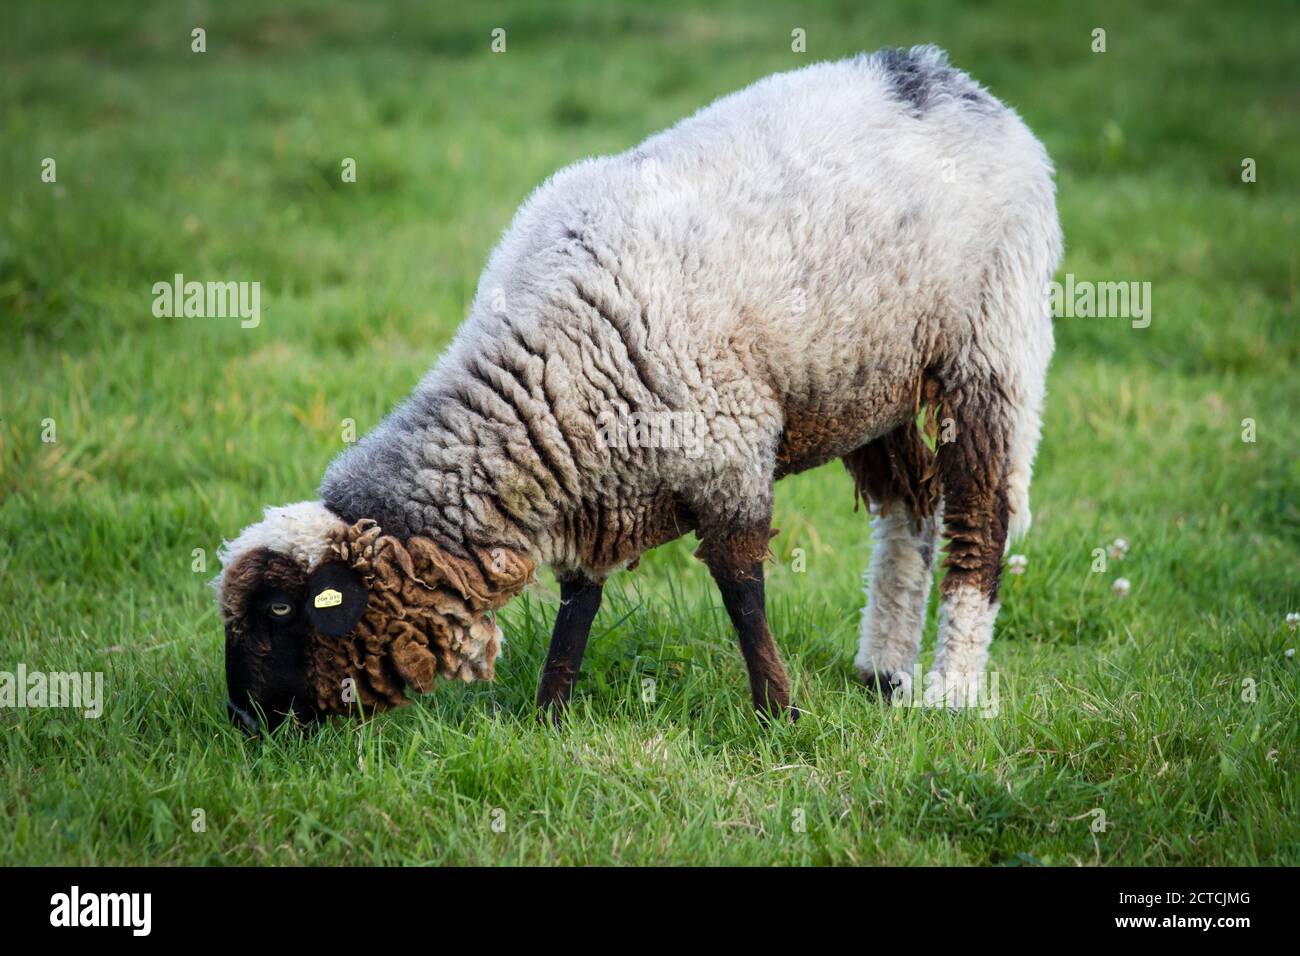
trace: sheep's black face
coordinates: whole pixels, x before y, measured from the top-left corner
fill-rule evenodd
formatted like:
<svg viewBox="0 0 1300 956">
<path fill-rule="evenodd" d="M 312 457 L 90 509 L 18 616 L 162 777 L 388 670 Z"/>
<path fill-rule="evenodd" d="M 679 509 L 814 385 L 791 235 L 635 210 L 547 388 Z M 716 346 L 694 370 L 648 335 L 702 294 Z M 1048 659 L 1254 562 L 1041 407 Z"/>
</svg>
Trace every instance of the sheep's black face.
<svg viewBox="0 0 1300 956">
<path fill-rule="evenodd" d="M 425 537 L 397 540 L 366 519 L 348 525 L 318 504 L 309 502 L 271 510 L 222 551 L 223 572 L 217 583 L 218 600 L 225 625 L 229 716 L 251 732 L 274 728 L 293 714 L 297 723 L 317 723 L 333 715 L 370 714 L 409 703 L 408 691 L 430 692 L 438 676 L 463 680 L 490 679 L 503 637 L 491 613 L 520 591 L 532 577 L 533 561 L 505 548 L 478 548 L 456 554 Z"/>
<path fill-rule="evenodd" d="M 340 562 L 327 562 L 308 572 L 292 559 L 263 547 L 240 558 L 226 583 L 225 617 L 226 641 L 227 707 L 230 718 L 251 732 L 274 729 L 291 714 L 300 723 L 312 724 L 322 718 L 319 689 L 312 686 L 313 655 L 319 653 L 323 638 L 345 637 L 355 626 L 366 606 L 366 588 L 355 571 Z"/>
<path fill-rule="evenodd" d="M 241 558 L 228 598 L 225 623 L 226 643 L 227 709 L 231 719 L 248 731 L 273 730 L 292 713 L 299 720 L 314 721 L 315 715 L 307 685 L 308 657 L 313 634 L 304 608 L 306 573 L 292 559 L 263 548 Z"/>
</svg>

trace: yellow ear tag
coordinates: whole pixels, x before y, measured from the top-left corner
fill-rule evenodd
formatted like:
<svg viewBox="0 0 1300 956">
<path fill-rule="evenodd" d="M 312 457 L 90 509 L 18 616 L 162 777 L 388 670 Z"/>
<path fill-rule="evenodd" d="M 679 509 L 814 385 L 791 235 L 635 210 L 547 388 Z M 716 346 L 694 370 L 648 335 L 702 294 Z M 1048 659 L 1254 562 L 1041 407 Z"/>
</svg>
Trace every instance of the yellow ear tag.
<svg viewBox="0 0 1300 956">
<path fill-rule="evenodd" d="M 331 588 L 327 588 L 319 593 L 314 600 L 314 607 L 321 608 L 335 607 L 341 604 L 343 600 L 343 595 L 337 590 Z"/>
</svg>

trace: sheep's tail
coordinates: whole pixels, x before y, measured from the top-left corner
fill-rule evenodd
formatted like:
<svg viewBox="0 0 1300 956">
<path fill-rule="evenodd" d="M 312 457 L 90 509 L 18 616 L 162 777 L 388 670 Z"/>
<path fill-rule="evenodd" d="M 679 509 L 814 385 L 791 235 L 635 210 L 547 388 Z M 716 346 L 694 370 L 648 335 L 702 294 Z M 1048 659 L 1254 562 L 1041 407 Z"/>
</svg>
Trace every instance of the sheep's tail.
<svg viewBox="0 0 1300 956">
<path fill-rule="evenodd" d="M 1013 316 L 1009 330 L 1011 337 L 1004 355 L 1003 388 L 1010 401 L 1006 405 L 1007 469 L 1005 483 L 1008 505 L 1008 544 L 1023 537 L 1029 530 L 1032 520 L 1029 491 L 1035 458 L 1041 436 L 1047 372 L 1054 346 L 1052 320 L 1045 290 L 1054 266 L 1059 245 L 1047 240 L 1041 247 L 1048 254 L 1038 253 L 1022 272 L 1025 278 L 1004 288 L 1004 315 Z"/>
<path fill-rule="evenodd" d="M 1043 382 L 1040 377 L 1033 394 L 1013 411 L 1009 430 L 1008 469 L 1006 484 L 1008 507 L 1007 546 L 1027 535 L 1032 522 L 1029 489 L 1032 477 L 1033 464 L 1041 433 L 1042 413 L 1044 394 Z"/>
<path fill-rule="evenodd" d="M 1002 482 L 1008 506 L 1007 544 L 1026 535 L 1032 522 L 1029 492 L 1035 458 L 1041 436 L 1047 372 L 1054 347 L 1053 325 L 1047 287 L 1062 255 L 1062 239 L 1055 209 L 1049 166 L 1043 153 L 1044 173 L 1026 183 L 1032 199 L 1023 214 L 1008 222 L 987 274 L 981 302 L 984 311 L 983 346 L 976 354 L 990 357 L 990 380 L 1001 400 L 1007 467 Z"/>
</svg>

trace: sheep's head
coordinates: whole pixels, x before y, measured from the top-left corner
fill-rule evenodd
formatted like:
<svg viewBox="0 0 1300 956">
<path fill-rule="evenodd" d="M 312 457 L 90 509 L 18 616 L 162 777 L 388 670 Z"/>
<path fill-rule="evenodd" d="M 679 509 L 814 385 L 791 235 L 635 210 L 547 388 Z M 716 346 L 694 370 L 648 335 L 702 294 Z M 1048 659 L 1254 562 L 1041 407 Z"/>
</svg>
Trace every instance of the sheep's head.
<svg viewBox="0 0 1300 956">
<path fill-rule="evenodd" d="M 431 690 L 438 675 L 464 680 L 491 679 L 502 636 L 490 613 L 521 591 L 533 575 L 532 561 L 505 548 L 475 549 L 458 556 L 421 536 L 399 541 L 368 519 L 349 525 L 315 501 L 267 510 L 264 520 L 248 528 L 222 552 L 223 570 L 217 582 L 219 606 L 225 623 L 228 709 L 232 718 L 249 730 L 272 729 L 292 713 L 300 720 L 318 721 L 335 714 L 378 711 L 406 703 L 406 687 L 422 692 Z"/>
</svg>

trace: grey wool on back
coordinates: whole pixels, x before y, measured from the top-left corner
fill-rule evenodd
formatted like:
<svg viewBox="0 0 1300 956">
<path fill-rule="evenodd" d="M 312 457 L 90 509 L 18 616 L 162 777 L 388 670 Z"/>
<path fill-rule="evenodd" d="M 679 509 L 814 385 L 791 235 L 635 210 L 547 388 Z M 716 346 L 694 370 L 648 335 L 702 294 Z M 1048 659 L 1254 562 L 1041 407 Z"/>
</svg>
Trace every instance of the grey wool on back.
<svg viewBox="0 0 1300 956">
<path fill-rule="evenodd" d="M 919 379 L 933 367 L 955 382 L 995 375 L 1014 402 L 1018 479 L 1026 485 L 1051 330 L 1042 295 L 1060 251 L 1049 161 L 1022 122 L 931 48 L 864 56 L 770 77 L 721 100 L 625 154 L 583 161 L 552 176 L 519 209 L 482 276 L 469 317 L 449 350 L 398 410 L 331 465 L 320 490 L 326 504 L 346 518 L 370 517 L 394 533 L 517 547 L 550 564 L 602 572 L 658 542 L 684 511 L 699 529 L 765 521 L 773 476 L 831 460 L 898 426 L 914 413 Z M 613 426 L 635 412 L 678 438 L 678 448 L 646 448 Z M 803 449 L 806 432 L 840 431 L 819 447 Z M 1027 493 L 1017 487 L 1015 509 L 1027 515 Z"/>
</svg>

